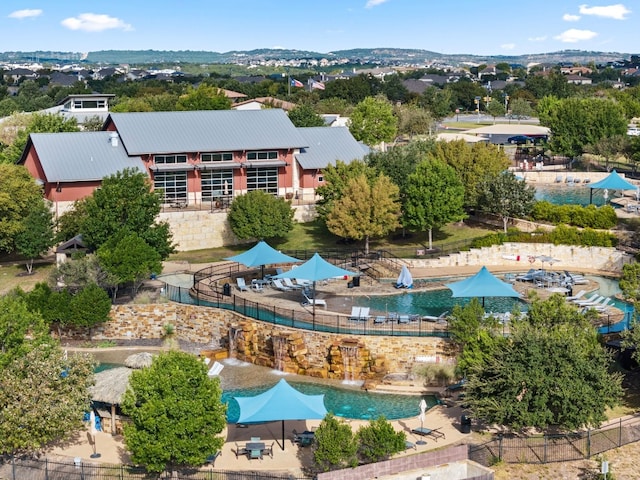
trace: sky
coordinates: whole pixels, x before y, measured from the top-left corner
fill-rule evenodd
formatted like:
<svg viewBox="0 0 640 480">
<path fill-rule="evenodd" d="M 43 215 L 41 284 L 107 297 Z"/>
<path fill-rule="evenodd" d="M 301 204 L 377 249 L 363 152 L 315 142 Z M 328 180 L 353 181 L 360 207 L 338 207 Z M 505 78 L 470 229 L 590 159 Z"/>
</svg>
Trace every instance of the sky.
<svg viewBox="0 0 640 480">
<path fill-rule="evenodd" d="M 1 0 L 0 5 L 0 51 L 61 51 L 84 52 L 103 50 L 198 50 L 220 52 L 266 48 L 309 50 L 323 53 L 356 48 L 414 48 L 449 54 L 516 55 L 551 52 L 568 49 L 626 53 L 640 53 L 639 17 L 640 0 L 629 0 L 625 3 L 601 3 L 588 4 L 563 0 L 281 0 L 97 0 Z"/>
</svg>

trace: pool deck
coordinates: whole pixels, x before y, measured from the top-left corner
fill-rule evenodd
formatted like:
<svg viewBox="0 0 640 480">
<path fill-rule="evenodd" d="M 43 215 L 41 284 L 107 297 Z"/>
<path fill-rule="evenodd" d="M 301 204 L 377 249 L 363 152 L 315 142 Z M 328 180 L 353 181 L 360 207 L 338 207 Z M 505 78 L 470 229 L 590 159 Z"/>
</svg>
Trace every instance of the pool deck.
<svg viewBox="0 0 640 480">
<path fill-rule="evenodd" d="M 274 422 L 242 428 L 230 423 L 222 433 L 226 440 L 220 456 L 216 459 L 214 467 L 203 467 L 204 470 L 258 471 L 281 472 L 299 476 L 312 464 L 312 449 L 308 447 L 300 447 L 292 442 L 292 430 L 302 431 L 315 429 L 319 425 L 319 421 L 285 421 L 285 436 L 284 451 L 281 447 L 282 439 L 282 422 Z M 437 406 L 427 411 L 423 426 L 433 429 L 439 429 L 446 436 L 436 441 L 430 437 L 422 438 L 412 434 L 411 430 L 421 426 L 419 417 L 390 421 L 396 431 L 404 431 L 408 440 L 416 446 L 396 455 L 399 456 L 411 455 L 466 441 L 469 437 L 459 431 L 459 419 L 463 412 L 459 406 Z M 96 436 L 96 451 L 102 455 L 99 459 L 89 458 L 93 451 L 88 430 L 80 433 L 64 444 L 58 445 L 47 451 L 48 458 L 69 461 L 79 456 L 84 464 L 102 463 L 111 464 L 131 464 L 131 460 L 124 444 L 122 436 L 99 432 Z M 274 442 L 273 457 L 266 456 L 261 460 L 250 460 L 245 456 L 235 457 L 236 442 L 243 445 L 252 437 L 259 437 L 268 445 Z M 360 426 L 369 424 L 365 421 L 353 420 L 348 422 L 355 433 Z M 427 442 L 423 445 L 416 442 L 421 439 Z"/>
</svg>

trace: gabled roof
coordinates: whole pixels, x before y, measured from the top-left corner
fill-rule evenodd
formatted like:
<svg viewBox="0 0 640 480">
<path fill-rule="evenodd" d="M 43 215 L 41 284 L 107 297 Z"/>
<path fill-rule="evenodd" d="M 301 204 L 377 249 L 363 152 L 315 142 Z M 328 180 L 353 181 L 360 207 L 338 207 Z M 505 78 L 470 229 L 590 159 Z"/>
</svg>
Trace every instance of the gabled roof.
<svg viewBox="0 0 640 480">
<path fill-rule="evenodd" d="M 48 183 L 67 182 L 96 181 L 128 168 L 133 168 L 146 173 L 146 169 L 140 157 L 129 157 L 120 141 L 116 147 L 111 144 L 110 137 L 114 132 L 105 131 L 93 132 L 31 133 L 27 146 L 19 163 L 23 163 L 32 143 L 35 148 Z"/>
<path fill-rule="evenodd" d="M 347 164 L 355 160 L 362 160 L 368 152 L 368 148 L 357 142 L 346 127 L 302 127 L 297 129 L 305 139 L 308 147 L 301 149 L 299 154 L 295 156 L 302 169 L 321 169 L 331 165 L 335 165 L 337 159 Z"/>
<path fill-rule="evenodd" d="M 300 148 L 308 145 L 282 109 L 266 109 L 245 111 L 225 110 L 166 112 L 111 113 L 106 122 L 107 127 L 112 122 L 118 132 L 129 155 L 193 152 L 210 152 Z"/>
<path fill-rule="evenodd" d="M 288 111 L 298 106 L 294 103 L 283 100 L 278 99 L 274 97 L 258 97 L 251 99 L 235 103 L 232 107 L 232 109 L 242 109 L 240 107 L 254 103 L 256 103 L 269 108 L 279 108 Z"/>
</svg>

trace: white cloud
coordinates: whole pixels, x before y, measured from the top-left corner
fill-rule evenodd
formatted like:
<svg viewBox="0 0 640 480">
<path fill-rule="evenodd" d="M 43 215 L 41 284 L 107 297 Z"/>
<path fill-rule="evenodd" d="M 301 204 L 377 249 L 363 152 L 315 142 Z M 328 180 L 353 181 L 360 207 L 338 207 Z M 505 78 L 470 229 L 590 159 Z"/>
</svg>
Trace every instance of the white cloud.
<svg viewBox="0 0 640 480">
<path fill-rule="evenodd" d="M 601 17 L 614 19 L 619 20 L 626 20 L 625 16 L 631 12 L 623 4 L 619 4 L 604 6 L 596 6 L 590 7 L 584 4 L 579 6 L 579 12 L 584 15 L 591 15 Z"/>
<path fill-rule="evenodd" d="M 580 20 L 581 17 L 578 15 L 568 14 L 564 14 L 562 18 L 564 21 L 571 22 L 575 22 L 579 20 Z"/>
<path fill-rule="evenodd" d="M 541 42 L 546 40 L 547 38 L 547 36 L 541 36 L 537 37 L 529 37 L 528 40 L 534 42 Z"/>
<path fill-rule="evenodd" d="M 505 50 L 511 50 L 515 49 L 516 45 L 517 44 L 512 43 L 508 43 L 506 44 L 502 44 L 500 47 Z"/>
<path fill-rule="evenodd" d="M 118 29 L 128 31 L 134 29 L 131 25 L 124 22 L 123 20 L 103 14 L 84 13 L 74 17 L 70 17 L 62 21 L 61 24 L 65 27 L 71 30 L 79 30 L 89 32 L 99 32 L 111 29 Z"/>
<path fill-rule="evenodd" d="M 388 1 L 389 0 L 368 0 L 365 6 L 365 8 L 371 8 L 382 4 Z"/>
<path fill-rule="evenodd" d="M 563 42 L 568 43 L 576 43 L 582 41 L 589 40 L 597 36 L 597 33 L 589 30 L 569 29 L 554 38 Z"/>
<path fill-rule="evenodd" d="M 8 18 L 14 18 L 18 19 L 31 18 L 36 17 L 42 15 L 43 10 L 39 9 L 25 9 L 19 10 L 13 12 L 8 15 Z"/>
</svg>

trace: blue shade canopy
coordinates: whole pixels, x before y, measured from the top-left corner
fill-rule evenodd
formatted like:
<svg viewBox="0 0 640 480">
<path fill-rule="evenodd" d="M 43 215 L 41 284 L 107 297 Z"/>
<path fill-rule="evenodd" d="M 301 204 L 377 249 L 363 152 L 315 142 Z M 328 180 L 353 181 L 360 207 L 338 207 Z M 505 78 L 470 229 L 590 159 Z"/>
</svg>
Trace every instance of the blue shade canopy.
<svg viewBox="0 0 640 480">
<path fill-rule="evenodd" d="M 614 170 L 607 177 L 600 181 L 592 184 L 588 187 L 592 190 L 595 189 L 623 190 L 636 190 L 637 186 L 629 182 L 623 178 Z"/>
<path fill-rule="evenodd" d="M 510 297 L 520 297 L 520 294 L 515 290 L 511 284 L 502 281 L 489 272 L 484 265 L 479 272 L 471 277 L 461 281 L 447 284 L 444 285 L 452 291 L 452 297 Z"/>
<path fill-rule="evenodd" d="M 240 407 L 240 415 L 237 423 L 250 423 L 291 420 L 323 419 L 328 412 L 324 404 L 324 395 L 306 395 L 289 385 L 286 380 L 281 379 L 275 386 L 263 393 L 253 397 L 234 397 Z"/>
<path fill-rule="evenodd" d="M 274 278 L 294 278 L 305 279 L 313 282 L 325 280 L 332 278 L 344 276 L 353 276 L 359 274 L 338 267 L 325 260 L 316 252 L 311 259 L 299 266 L 290 270 L 274 276 Z"/>
<path fill-rule="evenodd" d="M 252 248 L 240 254 L 230 257 L 225 258 L 225 260 L 234 261 L 242 264 L 248 267 L 254 267 L 272 264 L 287 263 L 299 263 L 301 260 L 291 257 L 280 252 L 269 245 L 265 241 L 260 241 Z"/>
</svg>

